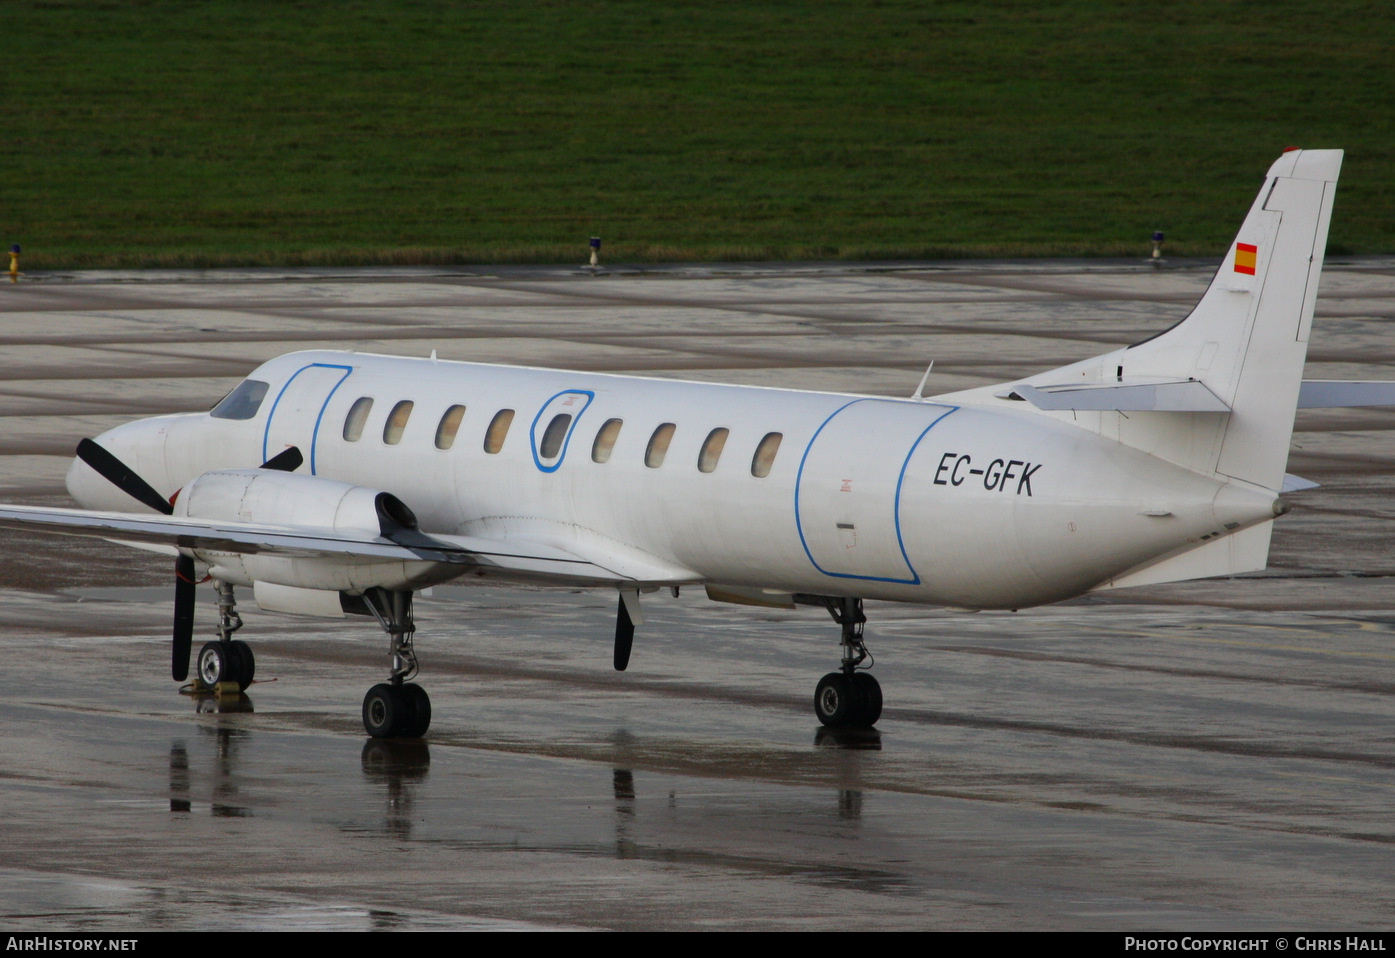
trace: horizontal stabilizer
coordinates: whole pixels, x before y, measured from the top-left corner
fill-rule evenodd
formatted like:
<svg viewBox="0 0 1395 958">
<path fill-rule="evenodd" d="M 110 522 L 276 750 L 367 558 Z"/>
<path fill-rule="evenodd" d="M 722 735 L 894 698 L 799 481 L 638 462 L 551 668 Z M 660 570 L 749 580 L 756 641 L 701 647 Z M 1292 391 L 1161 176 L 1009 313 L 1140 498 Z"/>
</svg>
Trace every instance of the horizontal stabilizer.
<svg viewBox="0 0 1395 958">
<path fill-rule="evenodd" d="M 1020 383 L 1011 391 L 1040 410 L 1095 410 L 1197 412 L 1229 412 L 1230 408 L 1201 382 L 1194 380 L 1139 382 L 1127 380 L 1098 384 L 1071 384 L 1035 386 Z"/>
<path fill-rule="evenodd" d="M 1383 381 L 1344 381 L 1304 380 L 1301 385 L 1298 401 L 1298 408 L 1341 408 L 1371 406 L 1395 406 L 1395 382 Z"/>
<path fill-rule="evenodd" d="M 1318 488 L 1320 484 L 1286 472 L 1281 489 L 1281 493 L 1290 493 L 1309 489 Z"/>
</svg>

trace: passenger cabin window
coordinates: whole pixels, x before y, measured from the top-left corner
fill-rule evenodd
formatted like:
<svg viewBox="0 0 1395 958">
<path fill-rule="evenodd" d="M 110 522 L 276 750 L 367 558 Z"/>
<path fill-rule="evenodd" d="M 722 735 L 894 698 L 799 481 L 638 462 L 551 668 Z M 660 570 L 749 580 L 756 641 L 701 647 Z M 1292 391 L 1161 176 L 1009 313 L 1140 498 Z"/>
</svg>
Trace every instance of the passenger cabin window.
<svg viewBox="0 0 1395 958">
<path fill-rule="evenodd" d="M 772 432 L 765 435 L 758 446 L 752 460 L 751 473 L 754 477 L 761 478 L 767 477 L 771 470 L 782 439 L 782 433 Z"/>
<path fill-rule="evenodd" d="M 443 415 L 436 430 L 435 441 L 436 448 L 443 450 L 449 449 L 453 444 L 466 410 L 466 406 L 457 404 L 449 407 Z"/>
<path fill-rule="evenodd" d="M 615 443 L 618 437 L 623 420 L 617 418 L 613 418 L 606 421 L 596 435 L 591 455 L 592 460 L 597 463 L 604 463 L 609 460 Z"/>
<path fill-rule="evenodd" d="M 676 427 L 674 423 L 664 423 L 656 428 L 649 441 L 645 455 L 645 465 L 651 468 L 659 468 L 664 460 Z"/>
<path fill-rule="evenodd" d="M 385 444 L 394 445 L 400 443 L 403 432 L 414 406 L 413 401 L 400 401 L 393 408 L 386 420 L 383 432 L 383 440 Z"/>
<path fill-rule="evenodd" d="M 501 409 L 493 418 L 487 430 L 484 442 L 485 453 L 496 454 L 501 451 L 509 429 L 515 414 L 514 409 Z"/>
<path fill-rule="evenodd" d="M 248 379 L 242 382 L 213 407 L 209 414 L 215 418 L 237 420 L 248 420 L 256 415 L 269 387 L 267 382 Z"/>
<path fill-rule="evenodd" d="M 539 457 L 543 459 L 552 459 L 557 457 L 561 451 L 563 442 L 567 434 L 568 428 L 572 420 L 572 414 L 557 414 L 550 422 L 545 431 L 539 447 Z"/>
<path fill-rule="evenodd" d="M 373 399 L 369 397 L 361 397 L 354 402 L 347 415 L 343 429 L 343 437 L 346 441 L 355 442 L 359 440 L 362 434 L 364 426 L 373 404 Z"/>
<path fill-rule="evenodd" d="M 703 473 L 711 473 L 716 469 L 730 430 L 722 426 L 711 431 L 704 442 L 699 455 L 698 464 L 699 471 Z"/>
</svg>

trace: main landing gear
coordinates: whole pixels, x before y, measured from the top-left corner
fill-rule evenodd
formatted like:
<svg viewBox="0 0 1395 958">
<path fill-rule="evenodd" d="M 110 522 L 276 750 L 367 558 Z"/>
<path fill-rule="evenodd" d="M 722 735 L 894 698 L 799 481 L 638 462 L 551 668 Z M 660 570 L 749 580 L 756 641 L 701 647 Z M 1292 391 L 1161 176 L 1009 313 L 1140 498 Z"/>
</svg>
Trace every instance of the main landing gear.
<svg viewBox="0 0 1395 958">
<path fill-rule="evenodd" d="M 374 738 L 419 738 L 425 734 L 431 722 L 431 702 L 424 688 L 406 681 L 416 676 L 418 666 L 413 647 L 412 591 L 374 588 L 366 591 L 355 606 L 347 610 L 375 617 L 390 639 L 391 669 L 388 681 L 372 687 L 365 696 L 362 713 L 365 730 Z M 233 586 L 220 580 L 217 584 L 219 613 L 218 640 L 206 644 L 200 649 L 196 662 L 197 678 L 204 688 L 216 691 L 230 682 L 241 692 L 251 685 L 255 672 L 255 661 L 251 648 L 244 642 L 230 637 L 244 625 L 237 611 Z"/>
<path fill-rule="evenodd" d="M 823 606 L 842 628 L 842 663 L 840 671 L 827 674 L 817 684 L 814 697 L 814 710 L 820 722 L 829 728 L 871 728 L 881 716 L 883 700 L 880 685 L 872 675 L 857 667 L 870 657 L 862 638 L 865 619 L 861 598 L 817 596 L 797 596 L 796 601 Z"/>
<path fill-rule="evenodd" d="M 417 674 L 418 666 L 412 643 L 415 627 L 412 617 L 412 592 L 408 590 L 391 590 L 373 588 L 366 591 L 362 597 L 369 613 L 373 615 L 390 638 L 391 671 L 389 681 L 375 685 L 368 691 L 363 703 L 362 714 L 365 729 L 373 738 L 421 738 L 429 728 L 431 717 L 431 705 L 427 692 L 420 686 L 406 682 Z"/>
<path fill-rule="evenodd" d="M 230 637 L 244 625 L 236 610 L 233 586 L 229 583 L 219 581 L 217 585 L 219 615 L 218 640 L 206 644 L 200 649 L 196 663 L 197 678 L 204 687 L 216 691 L 222 683 L 234 683 L 239 691 L 243 691 L 252 684 L 255 672 L 255 659 L 249 644 L 240 640 L 234 640 Z"/>
</svg>

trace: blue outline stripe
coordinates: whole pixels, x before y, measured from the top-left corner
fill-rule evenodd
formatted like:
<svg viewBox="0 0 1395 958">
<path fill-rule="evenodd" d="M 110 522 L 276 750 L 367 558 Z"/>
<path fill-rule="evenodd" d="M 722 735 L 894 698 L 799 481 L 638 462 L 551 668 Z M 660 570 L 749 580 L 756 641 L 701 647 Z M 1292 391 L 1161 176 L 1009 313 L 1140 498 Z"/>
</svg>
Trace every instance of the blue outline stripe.
<svg viewBox="0 0 1395 958">
<path fill-rule="evenodd" d="M 281 399 L 294 381 L 302 372 L 312 368 L 344 369 L 344 374 L 328 393 L 317 415 L 311 437 L 309 462 L 311 475 L 316 474 L 316 448 L 319 430 L 325 410 L 336 391 L 353 371 L 354 367 L 345 365 L 322 363 L 310 363 L 300 368 L 288 378 L 279 392 L 270 410 L 264 430 L 262 456 L 262 462 L 268 461 L 269 432 Z"/>
<path fill-rule="evenodd" d="M 806 555 L 816 570 L 822 574 L 832 577 L 913 585 L 921 585 L 921 579 L 912 564 L 906 551 L 900 521 L 900 503 L 905 474 L 910 460 L 929 431 L 947 416 L 961 408 L 957 406 L 948 407 L 938 403 L 918 403 L 876 398 L 855 399 L 840 407 L 827 417 L 811 437 L 802 456 L 796 479 L 794 498 L 794 507 L 797 531 Z M 873 402 L 907 406 L 932 406 L 945 409 L 944 413 L 937 417 L 920 433 L 912 444 L 899 470 L 893 506 L 893 521 L 899 548 L 906 566 L 911 575 L 910 579 L 830 572 L 821 567 L 813 556 L 803 532 L 800 514 L 800 493 L 803 473 L 808 456 L 820 434 L 831 421 L 851 406 L 863 402 Z"/>
<path fill-rule="evenodd" d="M 898 475 L 894 504 L 894 521 L 899 545 L 903 556 L 915 579 L 914 584 L 919 584 L 920 580 L 918 574 L 911 565 L 904 543 L 900 520 L 901 493 L 905 475 L 910 460 L 914 455 L 920 444 L 931 429 L 947 416 L 956 411 L 959 407 L 951 407 L 927 426 L 918 436 L 908 452 Z"/>
<path fill-rule="evenodd" d="M 555 472 L 565 459 L 571 438 L 582 416 L 595 399 L 595 394 L 592 390 L 576 389 L 565 389 L 548 398 L 540 408 L 530 427 L 530 448 L 535 464 L 539 470 L 545 473 Z M 584 395 L 588 397 L 585 405 L 574 414 L 556 462 L 549 466 L 543 465 L 538 453 L 536 428 L 542 416 L 553 402 L 564 395 Z"/>
</svg>

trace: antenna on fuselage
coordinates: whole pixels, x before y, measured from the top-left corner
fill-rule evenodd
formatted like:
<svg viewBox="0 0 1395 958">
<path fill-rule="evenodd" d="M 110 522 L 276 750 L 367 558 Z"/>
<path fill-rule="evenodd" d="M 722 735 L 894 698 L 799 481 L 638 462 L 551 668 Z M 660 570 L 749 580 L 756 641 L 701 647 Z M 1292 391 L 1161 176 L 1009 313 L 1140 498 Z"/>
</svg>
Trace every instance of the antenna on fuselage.
<svg viewBox="0 0 1395 958">
<path fill-rule="evenodd" d="M 923 401 L 923 391 L 928 381 L 932 369 L 935 362 L 932 360 L 929 364 L 916 389 L 911 398 L 913 401 Z"/>
</svg>

